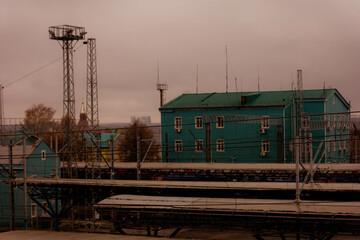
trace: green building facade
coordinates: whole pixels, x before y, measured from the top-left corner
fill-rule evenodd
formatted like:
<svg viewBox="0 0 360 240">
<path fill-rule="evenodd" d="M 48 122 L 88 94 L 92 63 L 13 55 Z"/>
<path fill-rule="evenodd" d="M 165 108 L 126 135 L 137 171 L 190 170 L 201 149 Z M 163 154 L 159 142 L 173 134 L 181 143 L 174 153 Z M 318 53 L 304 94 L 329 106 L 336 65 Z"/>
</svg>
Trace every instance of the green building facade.
<svg viewBox="0 0 360 240">
<path fill-rule="evenodd" d="M 25 153 L 23 149 L 23 141 L 16 143 L 12 148 L 14 177 L 22 178 L 24 174 L 23 158 L 25 155 L 26 161 L 26 173 L 27 177 L 53 177 L 57 169 L 59 175 L 60 163 L 60 159 L 58 162 L 58 166 L 56 169 L 56 156 L 52 149 L 41 139 L 35 137 L 31 137 L 26 139 Z M 0 227 L 10 227 L 10 187 L 8 183 L 9 177 L 8 171 L 9 167 L 9 146 L 0 146 L 0 153 L 2 157 L 0 161 L 1 166 L 0 171 Z M 14 187 L 14 194 L 15 220 L 15 227 L 24 227 L 24 208 L 25 204 L 23 187 Z M 46 214 L 27 194 L 27 221 L 29 226 L 35 222 L 37 217 Z M 47 208 L 49 207 L 49 203 L 45 200 L 37 200 Z M 50 204 L 55 206 L 55 202 L 51 200 Z"/>
<path fill-rule="evenodd" d="M 308 151 L 301 147 L 302 154 L 309 157 L 309 148 L 313 149 L 313 156 L 318 152 L 318 161 L 324 162 L 348 162 L 349 138 L 349 128 L 348 124 L 350 105 L 336 89 L 303 90 L 303 110 L 302 115 L 298 114 L 298 102 L 295 91 L 273 91 L 218 93 L 184 94 L 160 107 L 162 131 L 162 162 L 169 162 L 258 163 L 290 163 L 294 161 L 294 140 L 296 136 L 302 136 L 302 141 L 307 143 Z M 312 143 L 311 148 L 308 142 Z"/>
</svg>

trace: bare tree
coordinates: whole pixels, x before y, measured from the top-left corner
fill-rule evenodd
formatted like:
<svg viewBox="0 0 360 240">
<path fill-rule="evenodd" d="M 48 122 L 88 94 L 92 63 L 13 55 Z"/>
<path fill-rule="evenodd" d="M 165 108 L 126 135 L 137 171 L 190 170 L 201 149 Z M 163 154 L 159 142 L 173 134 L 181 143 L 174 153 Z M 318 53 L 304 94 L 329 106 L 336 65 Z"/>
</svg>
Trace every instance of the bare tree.
<svg viewBox="0 0 360 240">
<path fill-rule="evenodd" d="M 141 152 L 140 156 L 142 160 L 147 152 L 146 161 L 159 161 L 160 159 L 159 150 L 159 146 L 156 142 L 154 138 L 154 134 L 152 130 L 147 126 L 143 123 L 138 120 L 136 120 L 124 131 L 124 135 L 120 143 L 119 150 L 120 160 L 130 162 L 137 162 L 137 137 L 139 137 Z"/>
</svg>

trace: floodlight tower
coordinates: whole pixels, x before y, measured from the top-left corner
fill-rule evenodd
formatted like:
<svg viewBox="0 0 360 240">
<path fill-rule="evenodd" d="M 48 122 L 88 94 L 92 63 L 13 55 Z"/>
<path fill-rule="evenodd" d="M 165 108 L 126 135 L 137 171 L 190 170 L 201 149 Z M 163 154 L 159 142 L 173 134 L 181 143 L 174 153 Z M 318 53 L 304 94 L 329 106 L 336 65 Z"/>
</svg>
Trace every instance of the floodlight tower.
<svg viewBox="0 0 360 240">
<path fill-rule="evenodd" d="M 76 160 L 74 160 L 72 156 L 75 152 L 74 145 L 75 137 L 72 133 L 75 121 L 75 103 L 74 84 L 73 61 L 73 48 L 79 40 L 84 40 L 86 32 L 84 27 L 79 27 L 67 25 L 60 25 L 58 26 L 53 26 L 49 27 L 49 38 L 52 40 L 57 40 L 62 48 L 63 50 L 63 115 L 65 122 L 65 141 L 67 144 L 64 148 L 63 155 L 64 153 L 64 168 L 66 169 L 64 173 L 65 177 L 74 178 L 76 173 L 73 168 L 76 164 Z"/>
</svg>

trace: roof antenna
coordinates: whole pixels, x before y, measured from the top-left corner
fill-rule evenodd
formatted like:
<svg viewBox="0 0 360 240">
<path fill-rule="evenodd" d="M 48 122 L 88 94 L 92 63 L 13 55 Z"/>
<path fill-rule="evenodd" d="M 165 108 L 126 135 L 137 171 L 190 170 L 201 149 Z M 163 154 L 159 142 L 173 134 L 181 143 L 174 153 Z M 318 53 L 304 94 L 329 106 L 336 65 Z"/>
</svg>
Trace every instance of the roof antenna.
<svg viewBox="0 0 360 240">
<path fill-rule="evenodd" d="M 228 56 L 227 45 L 225 45 L 226 60 L 226 93 L 228 93 Z"/>
<path fill-rule="evenodd" d="M 258 92 L 260 92 L 260 75 L 259 64 L 258 67 Z"/>
<path fill-rule="evenodd" d="M 156 83 L 157 89 L 160 93 L 160 108 L 164 103 L 164 93 L 168 88 L 167 84 L 165 83 L 160 83 L 159 78 L 160 78 L 159 73 L 159 61 L 157 61 L 157 85 Z"/>
<path fill-rule="evenodd" d="M 235 76 L 235 82 L 236 92 L 238 92 L 237 79 Z"/>
<path fill-rule="evenodd" d="M 197 63 L 196 75 L 197 73 L 196 80 L 196 94 L 198 94 L 198 65 Z"/>
</svg>

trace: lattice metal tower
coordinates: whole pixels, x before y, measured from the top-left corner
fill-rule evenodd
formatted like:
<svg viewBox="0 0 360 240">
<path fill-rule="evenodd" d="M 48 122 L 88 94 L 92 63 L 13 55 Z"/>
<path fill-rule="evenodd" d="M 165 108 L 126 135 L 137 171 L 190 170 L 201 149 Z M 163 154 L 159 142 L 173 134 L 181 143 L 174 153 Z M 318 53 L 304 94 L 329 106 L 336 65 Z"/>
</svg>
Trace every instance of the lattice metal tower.
<svg viewBox="0 0 360 240">
<path fill-rule="evenodd" d="M 87 84 L 86 107 L 86 112 L 88 120 L 91 139 L 89 139 L 91 146 L 93 146 L 88 158 L 88 164 L 92 165 L 91 170 L 87 177 L 93 179 L 98 178 L 100 174 L 100 170 L 99 166 L 100 162 L 100 153 L 96 154 L 93 154 L 100 150 L 100 141 L 99 122 L 98 99 L 97 69 L 96 48 L 96 39 L 90 38 L 83 44 L 87 44 Z"/>
<path fill-rule="evenodd" d="M 59 26 L 53 26 L 49 27 L 49 38 L 53 40 L 57 40 L 63 50 L 63 116 L 65 123 L 65 139 L 66 145 L 63 150 L 64 177 L 72 178 L 76 178 L 76 172 L 74 168 L 76 165 L 76 160 L 74 157 L 76 152 L 75 145 L 76 138 L 73 133 L 73 129 L 75 126 L 75 104 L 74 81 L 73 56 L 73 48 L 79 40 L 84 40 L 86 32 L 84 27 L 79 27 L 67 25 L 61 25 Z"/>
</svg>

